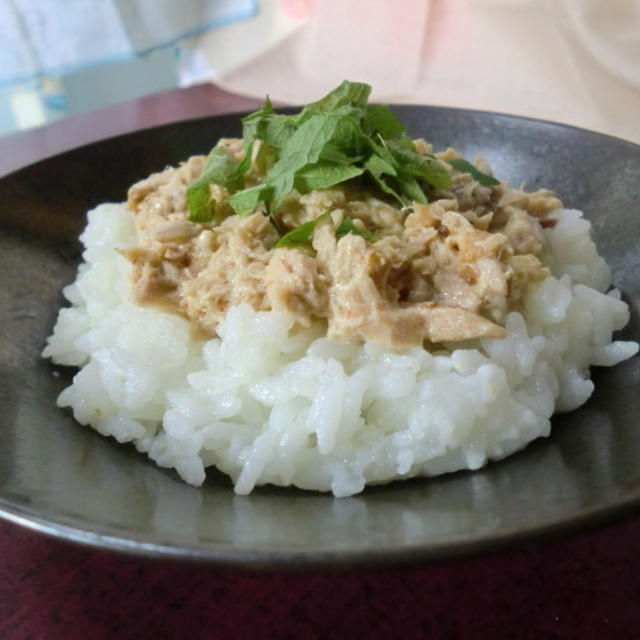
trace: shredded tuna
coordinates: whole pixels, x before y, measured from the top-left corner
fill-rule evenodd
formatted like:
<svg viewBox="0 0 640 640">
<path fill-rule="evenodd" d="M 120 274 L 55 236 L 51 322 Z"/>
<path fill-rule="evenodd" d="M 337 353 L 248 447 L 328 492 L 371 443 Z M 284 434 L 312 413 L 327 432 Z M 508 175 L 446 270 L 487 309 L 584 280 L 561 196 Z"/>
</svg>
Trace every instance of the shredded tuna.
<svg viewBox="0 0 640 640">
<path fill-rule="evenodd" d="M 495 186 L 482 186 L 468 174 L 452 170 L 452 186 L 432 194 L 430 203 L 401 208 L 376 197 L 358 180 L 300 196 L 295 190 L 272 215 L 273 222 L 259 210 L 243 218 L 222 204 L 213 223 L 189 222 L 185 188 L 201 171 L 205 158 L 198 156 L 137 183 L 129 191 L 128 205 L 135 215 L 140 245 L 124 252 L 133 264 L 133 294 L 138 303 L 160 306 L 187 317 L 198 332 L 210 337 L 230 307 L 245 302 L 257 310 L 277 309 L 291 313 L 297 325 L 306 326 L 319 319 L 327 322 L 327 336 L 347 340 L 373 340 L 391 348 L 505 336 L 504 324 L 508 311 L 517 310 L 528 284 L 550 275 L 541 261 L 545 253 L 543 227 L 554 226 L 553 212 L 563 204 L 547 190 L 528 193 L 501 183 Z M 310 248 L 274 248 L 280 234 L 327 212 L 332 214 L 316 226 Z M 361 234 L 373 234 L 374 239 L 352 234 L 337 238 L 336 230 L 347 216 Z M 226 139 L 223 144 L 239 158 L 243 152 L 241 140 Z M 213 199 L 223 203 L 228 195 L 223 187 L 211 185 Z M 431 145 L 420 139 L 414 145 L 420 153 L 431 153 Z M 459 156 L 454 149 L 436 155 L 445 161 Z M 483 171 L 489 170 L 480 158 L 475 163 Z"/>
</svg>

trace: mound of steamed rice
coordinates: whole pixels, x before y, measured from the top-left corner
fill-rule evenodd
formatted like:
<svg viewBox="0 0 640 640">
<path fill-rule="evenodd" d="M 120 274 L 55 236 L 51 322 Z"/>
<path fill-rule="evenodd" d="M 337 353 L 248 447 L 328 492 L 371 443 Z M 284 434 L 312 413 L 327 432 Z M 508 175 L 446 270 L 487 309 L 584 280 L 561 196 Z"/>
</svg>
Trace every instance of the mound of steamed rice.
<svg viewBox="0 0 640 640">
<path fill-rule="evenodd" d="M 81 367 L 71 384 L 58 398 L 58 406 L 71 408 L 76 420 L 122 442 L 131 442 L 162 467 L 173 467 L 188 484 L 199 485 L 205 480 L 205 467 L 214 465 L 232 478 L 237 493 L 246 494 L 259 484 L 291 485 L 346 496 L 362 491 L 365 484 L 481 467 L 490 459 L 502 458 L 549 432 L 553 411 L 569 411 L 583 404 L 592 393 L 589 365 L 612 366 L 639 351 L 635 342 L 612 341 L 612 333 L 626 325 L 630 314 L 618 291 L 610 290 L 610 272 L 589 237 L 590 225 L 575 209 L 558 212 L 556 227 L 545 230 L 552 277 L 530 286 L 523 313 L 509 313 L 506 325 L 508 335 L 505 339 L 472 341 L 435 354 L 419 348 L 399 354 L 372 343 L 354 344 L 327 340 L 322 323 L 304 331 L 294 330 L 290 317 L 278 312 L 256 312 L 246 305 L 231 308 L 216 338 L 203 342 L 194 339 L 185 318 L 134 304 L 129 298 L 130 263 L 116 251 L 137 242 L 132 214 L 122 205 L 105 204 L 88 213 L 89 223 L 81 239 L 86 248 L 76 281 L 63 291 L 71 306 L 62 310 L 43 354 L 58 364 Z"/>
</svg>

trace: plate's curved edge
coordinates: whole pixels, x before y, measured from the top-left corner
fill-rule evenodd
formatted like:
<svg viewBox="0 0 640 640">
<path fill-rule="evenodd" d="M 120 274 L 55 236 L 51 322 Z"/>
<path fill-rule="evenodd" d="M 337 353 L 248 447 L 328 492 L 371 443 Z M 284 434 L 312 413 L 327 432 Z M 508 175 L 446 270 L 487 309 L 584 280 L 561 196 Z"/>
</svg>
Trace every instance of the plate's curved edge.
<svg viewBox="0 0 640 640">
<path fill-rule="evenodd" d="M 209 115 L 189 117 L 157 124 L 151 124 L 147 126 L 137 127 L 131 129 L 124 127 L 121 131 L 90 139 L 85 142 L 67 147 L 64 147 L 52 153 L 48 153 L 37 159 L 13 168 L 6 173 L 0 174 L 0 181 L 6 178 L 29 168 L 65 155 L 77 151 L 129 136 L 133 136 L 142 132 L 151 131 L 168 127 L 215 118 L 234 117 L 239 118 L 251 112 L 244 110 L 228 111 L 218 113 L 213 113 Z M 22 131 L 9 135 L 18 136 L 29 133 L 29 131 Z M 55 126 L 56 123 L 52 123 L 45 126 Z"/>
<path fill-rule="evenodd" d="M 566 130 L 570 130 L 583 135 L 598 136 L 607 140 L 625 144 L 640 151 L 640 144 L 606 133 L 558 121 L 504 112 L 442 105 L 411 103 L 386 103 L 394 110 L 405 110 L 422 109 L 488 117 L 499 117 L 514 121 L 527 121 L 535 124 L 546 125 Z M 0 182 L 18 173 L 65 155 L 109 142 L 114 142 L 144 132 L 158 131 L 190 124 L 197 124 L 212 120 L 231 119 L 240 119 L 253 111 L 241 110 L 177 120 L 157 125 L 137 128 L 101 138 L 54 153 L 14 169 L 8 173 L 0 175 Z M 301 109 L 302 105 L 283 106 L 277 109 L 278 113 L 295 113 Z"/>
<path fill-rule="evenodd" d="M 533 116 L 520 115 L 506 112 L 441 105 L 423 105 L 415 103 L 399 103 L 388 105 L 393 109 L 406 107 L 413 108 L 425 108 L 472 114 L 476 114 L 488 117 L 499 117 L 517 121 L 525 121 L 541 125 L 548 125 L 565 130 L 569 130 L 577 133 L 601 137 L 608 140 L 622 143 L 636 149 L 640 152 L 640 144 L 626 139 L 603 132 L 559 121 L 546 119 Z"/>
<path fill-rule="evenodd" d="M 89 531 L 30 514 L 25 510 L 7 508 L 4 500 L 0 497 L 0 519 L 69 544 L 141 558 L 208 565 L 250 571 L 285 571 L 296 572 L 314 570 L 344 571 L 353 569 L 374 570 L 389 567 L 427 565 L 454 560 L 466 560 L 487 553 L 505 553 L 527 544 L 537 544 L 547 541 L 559 541 L 569 537 L 588 533 L 636 516 L 640 516 L 640 496 L 635 496 L 604 507 L 587 509 L 572 519 L 555 519 L 544 524 L 522 529 L 514 529 L 497 537 L 488 535 L 478 538 L 423 544 L 407 545 L 400 549 L 359 549 L 299 551 L 295 549 L 245 548 L 230 549 L 228 545 L 191 547 L 157 544 L 120 536 Z"/>
<path fill-rule="evenodd" d="M 307 569 L 315 567 L 329 568 L 378 567 L 390 564 L 413 564 L 475 555 L 489 551 L 501 551 L 529 541 L 534 542 L 599 527 L 628 515 L 640 513 L 640 495 L 636 494 L 618 502 L 584 511 L 569 520 L 559 519 L 524 529 L 509 531 L 497 537 L 488 536 L 427 545 L 408 546 L 398 549 L 318 551 L 312 554 L 308 551 L 229 549 L 228 544 L 222 549 L 210 547 L 206 549 L 178 547 L 147 542 L 83 530 L 18 510 L 5 508 L 5 500 L 0 498 L 0 516 L 12 522 L 60 539 L 96 548 L 107 549 L 137 556 L 203 562 L 236 568 L 259 569 Z M 521 116 L 486 111 L 437 106 L 400 104 L 391 106 L 401 109 L 423 109 L 511 119 L 515 122 L 526 121 L 567 129 L 628 145 L 636 152 L 640 152 L 640 145 L 605 134 L 564 124 Z M 235 119 L 244 112 L 199 117 L 136 130 L 89 143 L 49 157 L 0 177 L 0 182 L 42 163 L 52 162 L 56 158 L 78 150 L 99 146 L 107 142 L 133 137 L 142 131 L 158 131 L 213 120 L 219 121 Z M 282 111 L 295 111 L 295 106 Z"/>
</svg>

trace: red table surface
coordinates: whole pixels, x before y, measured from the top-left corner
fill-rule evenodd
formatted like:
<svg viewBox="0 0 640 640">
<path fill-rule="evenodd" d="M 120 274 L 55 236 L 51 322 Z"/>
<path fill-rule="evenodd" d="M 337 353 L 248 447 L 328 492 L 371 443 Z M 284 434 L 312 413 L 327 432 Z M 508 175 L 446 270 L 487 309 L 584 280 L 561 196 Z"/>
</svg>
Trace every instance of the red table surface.
<svg viewBox="0 0 640 640">
<path fill-rule="evenodd" d="M 252 572 L 139 558 L 73 545 L 0 520 L 0 639 L 77 638 L 283 638 L 640 638 L 640 515 L 606 528 L 474 558 L 413 567 L 327 572 L 282 573 L 273 571 Z M 175 120 L 223 112 L 253 109 L 257 103 L 205 84 L 185 91 L 174 91 L 79 116 L 32 131 L 5 137 L 0 146 L 0 175 L 41 158 L 99 138 Z"/>
<path fill-rule="evenodd" d="M 366 571 L 287 573 L 238 571 L 133 557 L 71 545 L 0 521 L 0 637 L 4 639 L 59 638 L 69 639 L 152 638 L 541 638 L 619 639 L 640 637 L 640 517 L 603 530 L 491 555 L 421 567 Z"/>
</svg>

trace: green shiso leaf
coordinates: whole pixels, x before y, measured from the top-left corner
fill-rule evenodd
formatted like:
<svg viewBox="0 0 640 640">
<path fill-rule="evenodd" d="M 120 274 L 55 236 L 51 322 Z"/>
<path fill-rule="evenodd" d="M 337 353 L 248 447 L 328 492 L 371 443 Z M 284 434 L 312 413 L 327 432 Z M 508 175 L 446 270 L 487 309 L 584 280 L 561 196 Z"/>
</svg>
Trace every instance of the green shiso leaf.
<svg viewBox="0 0 640 640">
<path fill-rule="evenodd" d="M 275 244 L 275 248 L 289 248 L 310 247 L 313 234 L 318 223 L 329 216 L 330 211 L 327 211 L 314 219 L 296 227 L 281 237 Z"/>
<path fill-rule="evenodd" d="M 232 207 L 236 214 L 243 216 L 251 214 L 256 208 L 259 202 L 269 200 L 268 192 L 269 188 L 263 184 L 260 184 L 255 186 L 245 189 L 234 194 L 228 199 L 228 204 Z"/>
<path fill-rule="evenodd" d="M 340 238 L 348 234 L 358 235 L 364 238 L 370 242 L 374 242 L 376 238 L 375 234 L 368 232 L 363 232 L 357 229 L 354 224 L 351 218 L 345 217 L 336 230 L 336 237 Z"/>
<path fill-rule="evenodd" d="M 237 166 L 235 171 L 237 175 L 242 176 L 250 169 L 253 152 L 254 142 L 251 142 L 246 149 L 242 160 Z M 241 186 L 245 186 L 242 183 Z"/>
<path fill-rule="evenodd" d="M 362 174 L 365 169 L 352 165 L 346 165 L 322 160 L 296 172 L 294 183 L 295 188 L 302 194 L 317 189 L 324 189 L 346 181 Z"/>
<path fill-rule="evenodd" d="M 389 175 L 396 176 L 397 172 L 393 158 L 386 159 L 374 152 L 367 160 L 364 166 L 370 173 L 377 177 L 385 174 Z"/>
<path fill-rule="evenodd" d="M 264 106 L 260 109 L 246 116 L 241 120 L 243 127 L 243 140 L 246 148 L 257 139 L 264 139 L 264 131 L 271 117 L 275 115 L 272 105 L 267 95 Z"/>
<path fill-rule="evenodd" d="M 275 112 L 268 96 L 263 107 L 242 119 L 245 154 L 240 164 L 227 152 L 228 158 L 214 149 L 205 169 L 192 186 L 197 189 L 206 183 L 223 184 L 231 194 L 228 202 L 237 214 L 246 215 L 256 210 L 259 203 L 264 203 L 264 212 L 276 210 L 294 188 L 302 194 L 314 189 L 323 189 L 361 177 L 369 182 L 374 188 L 402 205 L 413 201 L 427 203 L 425 188 L 445 189 L 451 185 L 451 177 L 446 165 L 434 157 L 418 153 L 402 124 L 388 106 L 367 104 L 371 89 L 368 84 L 343 81 L 339 86 L 321 99 L 306 106 L 297 115 L 282 115 Z M 261 185 L 244 188 L 244 177 L 251 165 L 255 141 L 261 141 L 254 159 L 255 169 L 265 175 Z M 193 216 L 202 215 L 194 210 Z"/>
<path fill-rule="evenodd" d="M 209 185 L 216 184 L 226 187 L 231 193 L 244 186 L 242 174 L 238 171 L 241 165 L 231 153 L 221 146 L 216 146 L 211 151 L 204 166 L 199 175 L 187 188 L 187 202 L 189 210 L 189 220 L 196 222 L 207 222 L 213 220 L 215 213 L 215 202 L 211 199 Z"/>
<path fill-rule="evenodd" d="M 216 207 L 216 201 L 211 198 L 210 188 L 208 184 L 204 184 L 199 187 L 194 188 L 190 186 L 187 190 L 187 200 L 189 211 L 189 220 L 193 222 L 204 223 L 214 220 Z"/>
<path fill-rule="evenodd" d="M 211 151 L 204 166 L 199 175 L 189 186 L 189 188 L 198 188 L 204 185 L 217 184 L 225 187 L 232 192 L 243 187 L 243 182 L 242 177 L 238 172 L 238 167 L 240 164 L 236 158 L 228 151 L 224 147 L 216 146 Z"/>
<path fill-rule="evenodd" d="M 405 128 L 388 106 L 376 104 L 366 106 L 364 117 L 363 127 L 369 136 L 377 133 L 386 138 L 392 138 L 400 135 L 405 132 Z"/>
<path fill-rule="evenodd" d="M 410 204 L 411 201 L 417 202 L 421 204 L 427 204 L 428 201 L 423 191 L 415 177 L 404 173 L 397 176 L 396 180 L 399 184 L 405 196 L 404 204 Z"/>
<path fill-rule="evenodd" d="M 492 176 L 484 173 L 477 169 L 473 164 L 462 158 L 458 158 L 447 161 L 454 168 L 459 171 L 470 174 L 476 181 L 485 186 L 492 186 L 500 184 L 499 180 Z"/>
<path fill-rule="evenodd" d="M 335 111 L 341 107 L 347 106 L 364 108 L 367 104 L 371 89 L 370 85 L 363 83 L 355 83 L 344 80 L 340 85 L 318 101 L 308 104 L 298 115 L 296 119 L 299 125 L 313 115 L 320 113 L 327 113 Z"/>
<path fill-rule="evenodd" d="M 299 126 L 283 147 L 279 160 L 271 168 L 267 174 L 265 183 L 272 188 L 271 196 L 275 207 L 279 206 L 285 196 L 293 189 L 296 173 L 308 165 L 317 162 L 327 144 L 337 138 L 345 136 L 345 130 L 340 126 L 343 116 L 338 113 L 313 115 Z"/>
<path fill-rule="evenodd" d="M 420 154 L 414 150 L 409 148 L 403 141 L 392 140 L 387 140 L 387 145 L 402 173 L 408 176 L 420 179 L 432 185 L 437 188 L 448 188 L 452 183 L 450 174 L 442 163 L 434 157 Z"/>
</svg>

